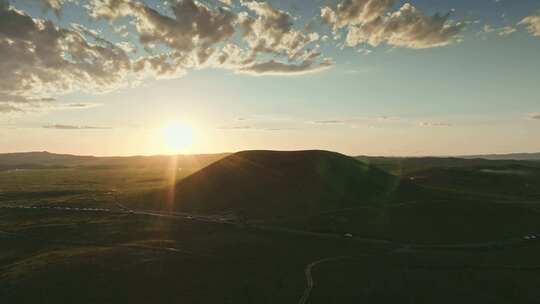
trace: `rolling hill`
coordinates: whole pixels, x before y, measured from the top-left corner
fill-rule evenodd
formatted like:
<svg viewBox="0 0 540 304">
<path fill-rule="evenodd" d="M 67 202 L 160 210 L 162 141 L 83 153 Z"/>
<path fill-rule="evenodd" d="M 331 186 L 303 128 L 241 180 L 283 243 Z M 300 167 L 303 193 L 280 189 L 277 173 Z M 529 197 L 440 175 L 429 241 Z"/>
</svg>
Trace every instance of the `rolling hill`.
<svg viewBox="0 0 540 304">
<path fill-rule="evenodd" d="M 397 178 L 379 169 L 350 157 L 338 153 L 323 151 L 302 151 L 288 152 L 266 151 L 245 151 L 231 155 L 216 162 L 177 183 L 174 189 L 169 189 L 158 193 L 154 200 L 168 201 L 164 197 L 168 197 L 169 204 L 178 211 L 207 214 L 219 214 L 230 213 L 251 218 L 264 218 L 315 214 L 331 210 L 378 204 L 389 196 L 398 182 Z"/>
<path fill-rule="evenodd" d="M 20 169 L 27 169 L 31 170 L 48 169 L 82 168 L 87 169 L 108 169 L 131 168 L 144 168 L 168 167 L 173 163 L 182 168 L 194 168 L 198 169 L 226 156 L 227 154 L 172 155 L 141 156 L 109 157 L 82 156 L 65 154 L 58 154 L 47 152 L 26 152 L 24 153 L 12 153 L 0 154 L 0 171 Z"/>
<path fill-rule="evenodd" d="M 538 153 L 521 153 L 499 154 L 493 154 L 479 155 L 465 156 L 462 158 L 473 159 L 477 159 L 500 160 L 527 160 L 540 161 L 540 152 Z"/>
<path fill-rule="evenodd" d="M 508 157 L 502 156 L 500 158 L 492 159 L 477 157 L 388 157 L 366 156 L 356 156 L 355 158 L 380 168 L 395 175 L 407 175 L 412 173 L 435 168 L 461 168 L 487 166 L 502 166 L 523 165 L 540 168 L 540 163 L 532 158 L 522 159 L 512 159 L 509 155 Z"/>
</svg>

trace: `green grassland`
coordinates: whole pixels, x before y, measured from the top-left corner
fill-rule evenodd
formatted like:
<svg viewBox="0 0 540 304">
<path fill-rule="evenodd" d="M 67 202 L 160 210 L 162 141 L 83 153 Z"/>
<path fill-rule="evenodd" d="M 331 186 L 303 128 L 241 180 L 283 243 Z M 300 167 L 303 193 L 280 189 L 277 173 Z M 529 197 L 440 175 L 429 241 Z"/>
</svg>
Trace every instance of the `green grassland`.
<svg viewBox="0 0 540 304">
<path fill-rule="evenodd" d="M 167 157 L 147 158 L 82 158 L 39 153 L 35 155 L 10 155 L 0 172 L 0 206 L 92 208 L 109 208 L 111 212 L 44 209 L 0 209 L 0 303 L 299 303 L 306 289 L 306 266 L 331 257 L 311 269 L 314 286 L 306 303 L 539 303 L 540 293 L 536 283 L 540 281 L 540 241 L 524 240 L 523 235 L 540 232 L 540 163 L 531 161 L 437 159 L 369 159 L 357 164 L 334 154 L 322 154 L 307 162 L 304 154 L 293 167 L 283 159 L 272 166 L 283 178 L 294 176 L 303 191 L 276 193 L 288 180 L 268 181 L 257 165 L 268 161 L 253 158 L 238 177 L 219 166 L 211 171 L 203 169 L 227 155 L 204 156 L 196 161 L 176 160 Z M 377 188 L 377 182 L 359 192 L 347 190 L 346 198 L 362 198 L 361 193 L 369 193 L 377 200 L 360 200 L 359 205 L 315 202 L 310 212 L 271 213 L 267 218 L 249 209 L 241 213 L 245 217 L 236 222 L 207 222 L 175 217 L 164 217 L 124 212 L 116 202 L 138 210 L 160 208 L 159 202 L 148 199 L 173 186 L 177 187 L 201 170 L 212 173 L 212 180 L 239 178 L 252 186 L 244 189 L 257 196 L 257 176 L 266 187 L 278 185 L 268 195 L 269 201 L 278 198 L 304 199 L 303 204 L 310 204 L 317 193 L 347 189 L 339 186 L 353 180 L 369 183 L 371 169 L 384 186 Z M 197 212 L 206 214 L 234 212 L 247 203 L 212 206 Z M 221 191 L 208 196 L 216 200 L 229 192 Z M 196 179 L 190 185 L 201 184 L 205 179 Z M 312 191 L 306 200 L 299 194 Z M 283 208 L 279 203 L 271 208 Z"/>
<path fill-rule="evenodd" d="M 51 154 L 44 152 L 0 155 L 0 204 L 7 203 L 25 205 L 47 204 L 51 205 L 68 204 L 84 207 L 97 206 L 104 207 L 111 206 L 121 195 L 143 193 L 152 189 L 159 189 L 175 183 L 215 161 L 225 156 L 225 154 L 171 157 L 167 156 L 143 157 L 109 157 L 101 158 Z"/>
</svg>

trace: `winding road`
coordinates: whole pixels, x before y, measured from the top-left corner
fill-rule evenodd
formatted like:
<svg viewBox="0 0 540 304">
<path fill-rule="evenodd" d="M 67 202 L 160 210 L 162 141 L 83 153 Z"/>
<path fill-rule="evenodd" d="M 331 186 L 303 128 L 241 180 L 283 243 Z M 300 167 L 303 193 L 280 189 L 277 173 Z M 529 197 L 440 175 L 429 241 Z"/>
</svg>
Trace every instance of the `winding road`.
<svg viewBox="0 0 540 304">
<path fill-rule="evenodd" d="M 333 261 L 350 258 L 348 257 L 341 256 L 339 257 L 334 257 L 322 259 L 318 260 L 307 265 L 305 269 L 305 275 L 307 284 L 302 297 L 300 299 L 298 303 L 303 304 L 307 303 L 314 286 L 314 281 L 312 275 L 312 271 L 314 267 L 323 263 Z"/>
<path fill-rule="evenodd" d="M 10 205 L 0 206 L 0 209 L 39 210 L 51 210 L 67 212 L 86 212 L 120 214 L 139 215 L 213 223 L 232 225 L 236 225 L 235 220 L 222 216 L 205 216 L 185 213 L 133 210 L 117 203 L 118 209 L 98 208 L 62 207 L 58 206 L 16 206 Z M 398 242 L 387 240 L 354 237 L 347 240 L 375 243 L 395 246 L 399 247 L 391 249 L 395 252 L 402 250 L 413 251 L 417 250 L 442 249 L 472 249 L 476 250 L 482 248 L 505 247 L 520 243 L 531 242 L 520 237 L 492 242 L 487 242 L 471 244 L 452 244 L 424 245 Z M 305 267 L 306 286 L 302 296 L 297 303 L 302 304 L 307 304 L 315 284 L 312 273 L 315 267 L 324 263 L 347 259 L 353 259 L 355 258 L 344 256 L 333 257 L 325 258 L 312 262 Z M 283 232 L 314 237 L 331 238 L 343 238 L 343 236 L 334 234 L 311 232 L 278 227 L 264 226 L 254 226 L 252 225 L 248 228 L 266 231 Z M 155 250 L 178 254 L 193 254 L 192 252 L 170 247 L 156 247 L 144 245 L 132 244 L 124 244 L 120 246 L 136 249 L 149 250 Z M 528 269 L 532 267 L 502 266 L 498 266 L 519 269 Z M 10 235 L 17 235 L 10 232 L 4 231 L 0 231 L 1 234 Z M 497 266 L 488 266 L 489 268 Z"/>
</svg>

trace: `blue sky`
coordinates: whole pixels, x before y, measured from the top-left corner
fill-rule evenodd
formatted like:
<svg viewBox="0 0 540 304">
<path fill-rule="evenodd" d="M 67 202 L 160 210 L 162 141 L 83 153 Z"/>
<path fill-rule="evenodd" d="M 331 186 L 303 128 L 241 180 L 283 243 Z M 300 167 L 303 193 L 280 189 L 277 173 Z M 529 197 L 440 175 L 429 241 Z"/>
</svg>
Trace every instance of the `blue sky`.
<svg viewBox="0 0 540 304">
<path fill-rule="evenodd" d="M 449 155 L 540 151 L 540 141 L 536 140 L 540 129 L 540 59 L 540 2 L 500 0 L 462 1 L 426 1 L 352 0 L 358 11 L 340 1 L 233 1 L 230 5 L 216 1 L 168 3 L 198 25 L 194 29 L 184 25 L 162 1 L 120 1 L 124 7 L 114 7 L 108 0 L 74 1 L 3 1 L 4 17 L 0 21 L 5 29 L 33 19 L 28 36 L 21 33 L 26 27 L 17 27 L 20 31 L 0 30 L 0 58 L 9 63 L 0 74 L 5 85 L 0 85 L 0 152 L 40 150 L 76 154 L 119 155 L 181 153 L 206 153 L 252 149 L 328 149 L 350 154 L 391 155 Z M 13 50 L 17 47 L 30 48 L 36 49 L 23 55 Z M 197 54 L 209 50 L 213 52 L 205 62 Z M 180 147 L 171 134 L 178 137 L 190 137 Z M 333 19 L 321 16 L 323 7 L 328 8 Z M 450 14 L 445 20 L 432 17 L 435 13 Z M 255 26 L 244 29 L 241 21 L 250 20 Z M 51 20 L 51 29 L 41 25 L 39 20 Z M 378 6 L 379 10 L 368 11 L 366 4 Z M 198 11 L 187 11 L 191 3 Z M 36 79 L 29 84 L 25 79 Z"/>
</svg>

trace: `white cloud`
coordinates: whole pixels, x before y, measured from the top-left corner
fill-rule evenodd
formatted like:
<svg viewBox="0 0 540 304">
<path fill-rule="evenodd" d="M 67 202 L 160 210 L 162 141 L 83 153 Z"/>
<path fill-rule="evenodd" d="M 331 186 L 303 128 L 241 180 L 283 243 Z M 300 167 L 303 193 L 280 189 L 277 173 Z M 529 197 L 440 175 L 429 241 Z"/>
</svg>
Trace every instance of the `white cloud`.
<svg viewBox="0 0 540 304">
<path fill-rule="evenodd" d="M 321 10 L 321 16 L 325 22 L 334 26 L 334 29 L 337 29 L 352 25 L 362 24 L 371 21 L 384 15 L 384 14 L 393 4 L 394 0 L 344 0 L 338 4 L 335 10 L 329 7 L 323 7 Z"/>
<path fill-rule="evenodd" d="M 274 8 L 267 2 L 246 1 L 242 0 L 241 4 L 255 13 L 256 17 L 252 17 L 245 13 L 239 14 L 239 22 L 244 31 L 245 40 L 249 44 L 254 56 L 260 53 L 269 53 L 286 55 L 290 59 L 296 59 L 309 44 L 316 41 L 320 38 L 318 33 L 305 33 L 299 30 L 293 29 L 293 17 L 288 13 Z"/>
<path fill-rule="evenodd" d="M 333 26 L 335 32 L 339 28 L 347 27 L 346 45 L 352 47 L 365 43 L 375 46 L 385 43 L 392 46 L 418 49 L 445 46 L 453 43 L 459 40 L 459 35 L 463 28 L 464 24 L 449 22 L 449 14 L 441 15 L 427 16 L 407 2 L 398 11 L 388 12 L 395 1 L 389 0 L 343 0 L 335 10 L 325 7 L 321 9 L 321 18 Z"/>
<path fill-rule="evenodd" d="M 126 41 L 122 41 L 115 44 L 115 45 L 121 49 L 126 53 L 132 53 L 136 51 L 136 47 L 131 43 Z"/>
<path fill-rule="evenodd" d="M 70 29 L 60 28 L 50 21 L 35 19 L 24 13 L 9 6 L 5 3 L 0 2 L 0 53 L 2 57 L 0 64 L 0 102 L 36 103 L 52 95 L 67 93 L 76 90 L 85 90 L 95 93 L 115 88 L 121 85 L 130 68 L 130 61 L 124 51 L 80 26 Z"/>
<path fill-rule="evenodd" d="M 497 35 L 502 36 L 507 36 L 512 34 L 517 31 L 517 29 L 511 26 L 504 26 L 499 28 L 495 28 L 492 26 L 488 24 L 487 24 L 483 26 L 482 31 L 478 34 L 484 34 L 497 33 Z"/>
<path fill-rule="evenodd" d="M 255 75 L 299 75 L 325 70 L 331 65 L 331 61 L 322 59 L 317 46 L 308 48 L 309 44 L 320 39 L 319 34 L 294 29 L 294 19 L 289 13 L 276 9 L 266 2 L 240 2 L 249 12 L 236 13 L 227 8 L 219 7 L 192 0 L 180 0 L 162 8 L 168 13 L 157 10 L 140 1 L 124 0 L 90 0 L 84 6 L 91 17 L 110 21 L 112 30 L 120 33 L 122 37 L 128 32 L 126 25 L 115 25 L 116 19 L 123 17 L 131 19 L 139 44 L 123 41 L 112 43 L 102 38 L 98 32 L 73 23 L 70 28 L 61 27 L 52 21 L 36 19 L 10 5 L 7 0 L 0 0 L 0 80 L 0 101 L 3 112 L 16 111 L 15 102 L 42 108 L 41 99 L 77 91 L 99 93 L 125 86 L 131 81 L 135 84 L 144 77 L 165 78 L 180 77 L 190 70 L 208 67 L 218 67 Z M 39 0 L 48 7 L 59 13 L 63 5 L 74 0 Z M 147 53 L 141 56 L 135 49 L 140 44 Z M 269 61 L 268 54 L 276 58 Z"/>
<path fill-rule="evenodd" d="M 517 24 L 521 25 L 525 25 L 530 33 L 534 36 L 539 37 L 540 37 L 540 15 L 532 15 L 525 18 Z"/>
<path fill-rule="evenodd" d="M 182 76 L 190 69 L 198 69 L 206 67 L 219 67 L 251 74 L 268 74 L 273 73 L 299 75 L 308 72 L 321 71 L 329 62 L 315 62 L 320 54 L 315 48 L 309 49 L 305 46 L 321 38 L 317 33 L 306 33 L 293 29 L 293 18 L 286 12 L 276 9 L 266 2 L 241 1 L 242 6 L 251 11 L 256 16 L 251 16 L 246 12 L 235 13 L 227 9 L 209 7 L 202 3 L 191 0 L 182 0 L 171 6 L 171 15 L 165 15 L 143 4 L 127 0 L 92 0 L 88 6 L 91 16 L 112 21 L 123 16 L 132 16 L 139 36 L 139 41 L 152 55 L 138 59 L 134 65 L 134 71 L 139 74 L 162 78 L 170 78 Z M 270 54 L 287 59 L 291 63 L 285 64 L 258 60 L 259 54 Z M 233 39 L 234 34 L 239 34 L 248 47 L 247 48 Z M 157 46 L 163 46 L 169 49 L 165 52 L 156 52 Z"/>
<path fill-rule="evenodd" d="M 226 5 L 231 6 L 232 6 L 232 0 L 219 0 L 220 2 Z"/>
<path fill-rule="evenodd" d="M 507 36 L 517 31 L 517 29 L 513 27 L 509 26 L 505 26 L 501 28 L 498 33 L 501 36 Z"/>
</svg>

